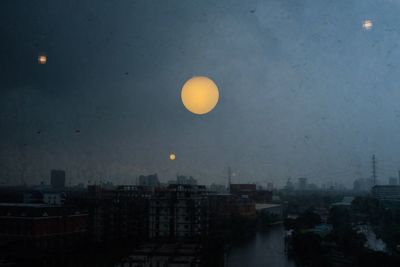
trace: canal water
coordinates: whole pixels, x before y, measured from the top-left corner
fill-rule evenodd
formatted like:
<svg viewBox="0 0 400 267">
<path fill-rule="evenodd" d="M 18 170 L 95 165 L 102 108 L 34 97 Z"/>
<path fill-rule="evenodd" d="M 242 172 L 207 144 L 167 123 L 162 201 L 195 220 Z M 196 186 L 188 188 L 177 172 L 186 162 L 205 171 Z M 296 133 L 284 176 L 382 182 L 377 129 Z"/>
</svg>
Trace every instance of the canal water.
<svg viewBox="0 0 400 267">
<path fill-rule="evenodd" d="M 267 267 L 265 266 L 278 267 L 296 267 L 296 264 L 288 258 L 285 252 L 285 245 L 284 243 L 285 231 L 282 225 L 271 226 L 269 229 L 259 232 L 250 238 L 233 244 L 231 248 L 225 253 L 225 267 L 243 267 L 250 266 L 255 267 L 260 266 Z"/>
</svg>

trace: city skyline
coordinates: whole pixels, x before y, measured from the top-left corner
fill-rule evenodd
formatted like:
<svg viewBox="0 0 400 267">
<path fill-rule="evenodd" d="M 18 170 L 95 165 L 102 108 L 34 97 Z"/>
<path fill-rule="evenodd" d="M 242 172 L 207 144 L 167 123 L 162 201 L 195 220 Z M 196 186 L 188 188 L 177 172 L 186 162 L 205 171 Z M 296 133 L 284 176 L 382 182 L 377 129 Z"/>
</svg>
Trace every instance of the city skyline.
<svg viewBox="0 0 400 267">
<path fill-rule="evenodd" d="M 87 182 L 89 177 L 112 180 L 117 184 L 144 174 L 158 173 L 163 180 L 171 179 L 178 173 L 193 176 L 204 184 L 226 183 L 228 166 L 232 167 L 238 182 L 268 181 L 282 187 L 288 178 L 307 177 L 320 183 L 327 183 L 332 180 L 350 187 L 355 179 L 371 177 L 370 156 L 376 153 L 378 161 L 378 173 L 384 180 L 397 174 L 400 164 L 397 154 L 400 111 L 397 100 L 400 96 L 398 88 L 399 67 L 396 60 L 400 53 L 398 46 L 400 24 L 396 11 L 400 5 L 395 0 L 379 1 L 342 1 L 333 4 L 329 1 L 217 1 L 186 2 L 174 1 L 149 7 L 145 1 L 97 1 L 95 6 L 83 1 L 70 2 L 54 1 L 49 2 L 19 1 L 3 4 L 0 20 L 4 33 L 0 49 L 2 59 L 0 79 L 0 175 L 2 183 L 21 184 L 21 175 L 27 184 L 38 183 L 47 177 L 49 169 L 65 169 L 74 183 Z M 221 95 L 217 107 L 205 117 L 197 117 L 187 112 L 180 100 L 180 91 L 186 80 L 199 75 L 209 76 L 218 85 Z M 176 154 L 176 161 L 168 160 L 171 153 Z"/>
</svg>

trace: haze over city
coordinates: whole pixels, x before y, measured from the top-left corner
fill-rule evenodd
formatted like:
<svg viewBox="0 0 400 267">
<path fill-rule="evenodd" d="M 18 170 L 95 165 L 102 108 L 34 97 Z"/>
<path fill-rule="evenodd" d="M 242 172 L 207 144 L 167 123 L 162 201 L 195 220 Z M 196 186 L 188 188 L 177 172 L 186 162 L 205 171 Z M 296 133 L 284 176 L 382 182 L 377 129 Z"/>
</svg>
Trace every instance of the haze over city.
<svg viewBox="0 0 400 267">
<path fill-rule="evenodd" d="M 400 16 L 400 0 L 68 0 L 2 0 L 0 7 L 0 267 L 254 267 L 400 267 L 400 88 Z"/>
<path fill-rule="evenodd" d="M 74 183 L 107 180 L 117 183 L 132 183 L 138 175 L 157 173 L 163 183 L 178 174 L 191 175 L 204 184 L 216 183 L 227 184 L 227 166 L 232 168 L 234 182 L 274 183 L 279 186 L 284 185 L 288 178 L 308 177 L 310 181 L 318 184 L 336 182 L 351 186 L 355 178 L 369 178 L 371 174 L 371 155 L 377 155 L 379 177 L 386 181 L 388 176 L 396 176 L 400 163 L 398 148 L 400 144 L 399 69 L 399 0 L 319 1 L 159 1 L 151 6 L 145 1 L 112 1 L 98 0 L 94 2 L 86 1 L 6 1 L 0 10 L 2 41 L 0 45 L 1 70 L 0 79 L 0 184 L 36 183 L 48 180 L 50 169 L 66 169 L 68 181 Z M 218 86 L 220 95 L 218 106 L 204 117 L 189 113 L 182 104 L 180 94 L 183 85 L 189 78 L 200 75 L 210 77 Z M 47 58 L 46 64 L 38 64 L 37 57 L 43 53 Z M 365 20 L 371 20 L 371 28 L 362 27 Z M 170 153 L 176 154 L 176 161 L 169 160 Z"/>
</svg>

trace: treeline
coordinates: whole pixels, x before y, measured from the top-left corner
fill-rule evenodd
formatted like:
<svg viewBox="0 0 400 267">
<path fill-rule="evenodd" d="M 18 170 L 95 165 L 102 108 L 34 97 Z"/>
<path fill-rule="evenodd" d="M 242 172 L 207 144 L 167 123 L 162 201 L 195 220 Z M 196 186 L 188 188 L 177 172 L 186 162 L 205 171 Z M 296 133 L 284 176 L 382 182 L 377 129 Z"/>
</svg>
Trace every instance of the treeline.
<svg viewBox="0 0 400 267">
<path fill-rule="evenodd" d="M 295 219 L 285 219 L 285 228 L 292 230 L 292 234 L 287 239 L 287 246 L 289 254 L 294 258 L 299 266 L 324 266 L 331 267 L 340 266 L 358 266 L 362 267 L 377 266 L 400 266 L 400 258 L 397 250 L 400 242 L 400 214 L 398 209 L 388 209 L 383 206 L 375 199 L 368 197 L 357 197 L 349 207 L 338 206 L 330 209 L 328 219 L 326 224 L 321 224 L 322 220 L 312 207 L 309 208 L 303 212 Z M 357 225 L 364 225 L 371 225 L 378 238 L 381 238 L 387 245 L 389 253 L 371 250 L 365 246 L 367 240 L 365 236 L 357 231 Z M 324 227 L 330 231 L 320 231 L 319 229 Z"/>
</svg>

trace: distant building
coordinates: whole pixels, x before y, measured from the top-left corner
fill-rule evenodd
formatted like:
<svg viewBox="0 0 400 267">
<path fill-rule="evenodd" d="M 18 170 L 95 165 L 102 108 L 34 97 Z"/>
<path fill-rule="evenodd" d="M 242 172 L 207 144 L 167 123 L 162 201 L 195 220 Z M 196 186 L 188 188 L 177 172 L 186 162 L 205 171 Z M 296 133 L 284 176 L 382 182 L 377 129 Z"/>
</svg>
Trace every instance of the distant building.
<svg viewBox="0 0 400 267">
<path fill-rule="evenodd" d="M 383 202 L 389 203 L 390 202 L 394 204 L 400 204 L 400 186 L 398 185 L 377 185 L 372 188 L 372 193 L 374 197 Z"/>
<path fill-rule="evenodd" d="M 177 183 L 180 184 L 197 185 L 197 180 L 195 179 L 191 176 L 188 177 L 184 176 L 177 176 Z"/>
<path fill-rule="evenodd" d="M 62 192 L 58 192 L 42 190 L 31 190 L 33 191 L 24 192 L 24 203 L 29 203 L 34 204 L 32 203 L 43 204 L 56 205 L 60 205 L 64 204 L 65 200 L 65 194 Z"/>
<path fill-rule="evenodd" d="M 223 193 L 227 193 L 227 187 L 225 185 L 219 184 L 214 184 L 214 183 L 209 186 L 209 190 L 212 192 Z"/>
<path fill-rule="evenodd" d="M 366 192 L 370 191 L 373 186 L 374 186 L 374 180 L 369 178 L 369 179 L 359 178 L 361 179 L 356 179 L 353 184 L 353 190 L 359 192 Z"/>
<path fill-rule="evenodd" d="M 391 185 L 398 185 L 397 180 L 398 179 L 394 177 L 390 177 L 388 180 L 388 184 Z"/>
<path fill-rule="evenodd" d="M 257 203 L 271 203 L 272 201 L 273 196 L 273 192 L 270 190 L 257 190 L 254 197 L 254 201 Z"/>
<path fill-rule="evenodd" d="M 175 184 L 192 185 L 197 185 L 197 180 L 195 179 L 191 176 L 187 177 L 183 175 L 178 175 L 176 179 L 177 180 L 171 180 L 167 183 L 170 184 Z"/>
<path fill-rule="evenodd" d="M 319 188 L 316 184 L 312 183 L 308 183 L 310 184 L 307 184 L 307 189 L 309 190 L 313 190 L 314 191 L 319 190 Z"/>
<path fill-rule="evenodd" d="M 267 185 L 267 190 L 272 191 L 274 188 L 274 186 L 272 182 L 268 182 Z"/>
<path fill-rule="evenodd" d="M 286 191 L 290 191 L 289 192 L 294 190 L 294 187 L 293 183 L 292 183 L 290 178 L 289 178 L 286 183 L 286 184 L 284 188 Z"/>
<path fill-rule="evenodd" d="M 299 190 L 303 191 L 307 189 L 307 178 L 301 177 L 303 178 L 298 178 L 298 190 Z"/>
<path fill-rule="evenodd" d="M 51 187 L 55 190 L 59 191 L 63 191 L 65 188 L 66 174 L 64 170 L 51 170 Z"/>
<path fill-rule="evenodd" d="M 157 173 L 154 174 L 145 176 L 143 175 L 141 175 L 139 176 L 138 185 L 143 186 L 156 187 L 160 185 L 160 184 Z"/>
<path fill-rule="evenodd" d="M 256 197 L 256 184 L 230 184 L 230 192 L 232 195 L 239 196 L 248 196 L 249 198 L 254 200 Z"/>
</svg>

